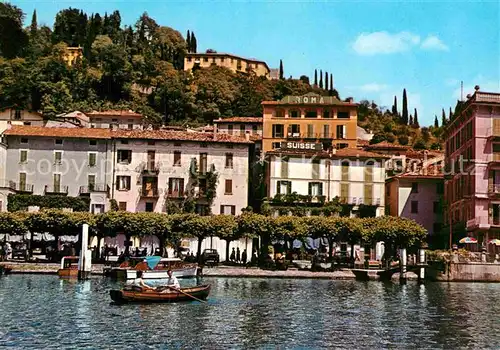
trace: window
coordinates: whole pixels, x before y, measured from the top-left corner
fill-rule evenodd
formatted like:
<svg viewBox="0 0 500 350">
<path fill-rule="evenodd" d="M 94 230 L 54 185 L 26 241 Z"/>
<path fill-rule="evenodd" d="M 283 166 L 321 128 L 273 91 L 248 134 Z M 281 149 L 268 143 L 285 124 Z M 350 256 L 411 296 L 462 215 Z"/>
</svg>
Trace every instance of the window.
<svg viewBox="0 0 500 350">
<path fill-rule="evenodd" d="M 116 186 L 117 190 L 124 191 L 130 190 L 131 186 L 131 177 L 129 176 L 117 176 Z"/>
<path fill-rule="evenodd" d="M 146 202 L 145 205 L 145 211 L 148 212 L 153 212 L 154 208 L 154 203 L 152 202 Z"/>
<path fill-rule="evenodd" d="M 436 184 L 436 193 L 439 194 L 443 194 L 444 192 L 444 183 L 440 182 Z"/>
<path fill-rule="evenodd" d="M 230 179 L 226 179 L 225 182 L 225 194 L 228 195 L 232 194 L 232 180 Z"/>
<path fill-rule="evenodd" d="M 343 125 L 337 125 L 336 128 L 337 139 L 342 139 L 346 138 L 345 131 L 345 126 Z"/>
<path fill-rule="evenodd" d="M 323 116 L 321 116 L 325 119 L 329 119 L 331 118 L 331 114 L 329 110 L 323 110 Z"/>
<path fill-rule="evenodd" d="M 292 124 L 289 126 L 288 135 L 288 136 L 297 137 L 301 136 L 300 135 L 300 125 L 298 124 Z"/>
<path fill-rule="evenodd" d="M 96 176 L 92 174 L 93 175 L 88 175 L 88 185 L 89 191 L 93 191 L 95 187 L 96 177 Z"/>
<path fill-rule="evenodd" d="M 329 128 L 330 126 L 326 124 L 327 125 L 323 125 L 323 138 L 330 138 L 330 132 Z"/>
<path fill-rule="evenodd" d="M 20 150 L 20 163 L 26 163 L 27 161 L 28 154 L 28 150 Z"/>
<path fill-rule="evenodd" d="M 341 149 L 348 148 L 348 144 L 346 143 L 337 143 L 336 145 L 336 149 Z"/>
<path fill-rule="evenodd" d="M 349 112 L 340 112 L 340 110 L 337 114 L 337 118 L 340 119 L 349 119 Z"/>
<path fill-rule="evenodd" d="M 204 62 L 208 62 L 208 57 L 205 57 L 203 58 Z"/>
<path fill-rule="evenodd" d="M 200 174 L 206 174 L 208 169 L 208 162 L 207 153 L 200 153 L 199 160 L 199 170 Z"/>
<path fill-rule="evenodd" d="M 28 139 L 26 138 L 21 138 L 20 141 L 21 144 L 28 144 Z"/>
<path fill-rule="evenodd" d="M 233 133 L 233 126 L 234 125 L 230 124 L 228 126 L 228 134 L 232 135 Z"/>
<path fill-rule="evenodd" d="M 284 118 L 285 116 L 285 111 L 282 109 L 277 109 L 275 115 L 275 117 L 280 118 Z"/>
<path fill-rule="evenodd" d="M 96 146 L 97 145 L 97 141 L 95 140 L 89 140 L 89 145 L 92 146 Z"/>
<path fill-rule="evenodd" d="M 411 188 L 411 193 L 418 193 L 418 183 L 414 183 L 416 182 L 412 183 Z"/>
<path fill-rule="evenodd" d="M 179 197 L 183 196 L 184 192 L 184 179 L 182 178 L 169 178 L 169 195 L 175 197 Z"/>
<path fill-rule="evenodd" d="M 56 193 L 60 193 L 61 187 L 61 174 L 53 174 L 53 192 Z"/>
<path fill-rule="evenodd" d="M 322 196 L 323 194 L 323 183 L 317 182 L 310 182 L 308 185 L 308 193 L 309 195 L 314 197 L 317 196 Z"/>
<path fill-rule="evenodd" d="M 290 113 L 290 117 L 293 118 L 300 118 L 300 111 L 296 110 L 291 110 Z"/>
<path fill-rule="evenodd" d="M 433 212 L 434 214 L 438 214 L 442 211 L 441 210 L 440 202 L 435 201 L 434 203 L 433 201 Z"/>
<path fill-rule="evenodd" d="M 132 151 L 130 150 L 118 150 L 117 153 L 117 159 L 118 163 L 129 164 L 131 163 L 132 155 Z"/>
<path fill-rule="evenodd" d="M 62 145 L 63 144 L 63 140 L 61 139 L 55 139 L 55 144 L 58 145 Z"/>
<path fill-rule="evenodd" d="M 126 211 L 127 209 L 127 202 L 119 202 L 118 205 L 119 210 L 122 211 Z"/>
<path fill-rule="evenodd" d="M 16 120 L 20 120 L 22 117 L 22 110 L 15 110 L 14 113 L 14 119 Z"/>
<path fill-rule="evenodd" d="M 272 127 L 272 137 L 275 138 L 283 138 L 284 136 L 284 125 L 282 124 L 273 124 Z"/>
<path fill-rule="evenodd" d="M 281 178 L 288 178 L 289 163 L 289 159 L 288 157 L 284 157 L 282 158 L 281 159 Z"/>
<path fill-rule="evenodd" d="M 231 153 L 226 153 L 225 158 L 225 168 L 233 169 L 233 154 Z"/>
<path fill-rule="evenodd" d="M 190 62 L 192 61 L 192 57 L 187 57 L 187 61 Z"/>
<path fill-rule="evenodd" d="M 312 162 L 312 179 L 319 179 L 320 177 L 320 159 L 313 159 Z"/>
<path fill-rule="evenodd" d="M 344 181 L 349 181 L 349 161 L 343 161 L 341 165 L 341 180 Z"/>
<path fill-rule="evenodd" d="M 54 164 L 61 164 L 62 162 L 62 152 L 60 151 L 55 151 L 54 154 Z"/>
<path fill-rule="evenodd" d="M 252 131 L 253 133 L 257 133 L 258 129 L 257 125 L 253 125 L 252 127 Z"/>
<path fill-rule="evenodd" d="M 23 172 L 20 172 L 19 175 L 19 190 L 22 191 L 26 191 L 27 174 Z"/>
<path fill-rule="evenodd" d="M 291 181 L 277 181 L 277 194 L 290 194 L 291 192 Z"/>
<path fill-rule="evenodd" d="M 317 110 L 306 110 L 305 114 L 305 118 L 316 118 L 318 117 Z"/>
<path fill-rule="evenodd" d="M 118 119 L 112 119 L 112 123 L 116 124 L 117 122 L 118 124 Z"/>
<path fill-rule="evenodd" d="M 207 182 L 206 178 L 203 178 L 199 180 L 199 191 L 200 195 L 206 194 L 205 193 L 207 189 Z"/>
<path fill-rule="evenodd" d="M 272 149 L 280 149 L 281 147 L 281 143 L 279 142 L 273 142 L 272 145 Z"/>
<path fill-rule="evenodd" d="M 173 165 L 176 166 L 181 166 L 181 151 L 174 151 L 174 160 Z"/>
<path fill-rule="evenodd" d="M 23 125 L 27 126 L 31 126 L 31 122 L 23 122 Z"/>
<path fill-rule="evenodd" d="M 240 128 L 240 134 L 243 135 L 245 134 L 245 125 L 240 125 L 239 130 Z"/>
<path fill-rule="evenodd" d="M 225 215 L 234 215 L 236 214 L 235 207 L 234 205 L 221 205 L 220 208 L 220 214 Z"/>
<path fill-rule="evenodd" d="M 418 212 L 418 201 L 411 201 L 411 213 L 417 214 Z"/>
<path fill-rule="evenodd" d="M 196 214 L 200 215 L 201 216 L 205 216 L 210 214 L 209 208 L 208 205 L 204 204 L 196 204 L 196 208 L 195 210 Z"/>
<path fill-rule="evenodd" d="M 364 201 L 363 203 L 367 205 L 373 205 L 373 185 L 369 184 L 365 184 L 364 187 Z"/>
<path fill-rule="evenodd" d="M 314 128 L 313 124 L 308 124 L 307 127 L 307 137 L 310 138 L 314 137 Z"/>
<path fill-rule="evenodd" d="M 96 161 L 97 153 L 95 152 L 89 152 L 88 157 L 88 166 L 92 167 L 96 166 Z"/>
</svg>

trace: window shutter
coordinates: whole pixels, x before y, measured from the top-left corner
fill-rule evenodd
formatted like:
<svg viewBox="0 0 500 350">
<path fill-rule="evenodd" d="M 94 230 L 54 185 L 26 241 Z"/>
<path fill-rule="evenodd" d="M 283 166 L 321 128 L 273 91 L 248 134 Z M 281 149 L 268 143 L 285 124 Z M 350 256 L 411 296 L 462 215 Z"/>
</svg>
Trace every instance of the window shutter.
<svg viewBox="0 0 500 350">
<path fill-rule="evenodd" d="M 231 215 L 233 215 L 234 216 L 236 211 L 235 208 L 235 207 L 233 204 L 231 207 Z"/>
<path fill-rule="evenodd" d="M 120 188 L 119 184 L 120 178 L 121 177 L 117 176 L 116 181 L 116 189 L 119 190 Z"/>
<path fill-rule="evenodd" d="M 292 186 L 291 181 L 288 181 L 287 184 L 287 194 L 291 194 L 292 190 L 291 192 Z"/>
<path fill-rule="evenodd" d="M 281 194 L 281 181 L 277 181 L 277 185 L 276 192 L 277 194 Z"/>
<path fill-rule="evenodd" d="M 179 194 L 182 195 L 184 194 L 184 178 L 181 178 L 180 181 L 180 185 Z"/>
<path fill-rule="evenodd" d="M 321 196 L 323 195 L 323 183 L 319 183 L 318 195 Z"/>
<path fill-rule="evenodd" d="M 224 214 L 224 206 L 222 205 L 220 205 L 220 214 Z"/>
<path fill-rule="evenodd" d="M 312 183 L 308 183 L 308 195 L 310 195 L 311 197 L 312 193 L 312 185 L 313 185 Z"/>
</svg>

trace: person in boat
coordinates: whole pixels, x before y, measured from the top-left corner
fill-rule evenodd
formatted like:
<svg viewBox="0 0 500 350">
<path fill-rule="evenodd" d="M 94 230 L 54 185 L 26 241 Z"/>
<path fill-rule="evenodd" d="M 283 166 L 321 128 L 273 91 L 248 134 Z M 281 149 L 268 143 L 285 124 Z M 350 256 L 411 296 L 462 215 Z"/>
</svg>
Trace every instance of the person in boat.
<svg viewBox="0 0 500 350">
<path fill-rule="evenodd" d="M 138 278 L 134 279 L 133 284 L 134 285 L 141 288 L 146 289 L 154 289 L 154 288 L 146 284 L 143 279 L 143 271 L 138 271 L 137 273 L 137 277 Z"/>
<path fill-rule="evenodd" d="M 168 278 L 165 285 L 164 286 L 160 286 L 156 288 L 157 291 L 163 293 L 176 292 L 174 291 L 180 289 L 180 285 L 177 278 L 173 275 L 172 270 L 168 270 L 167 273 L 169 277 Z"/>
</svg>

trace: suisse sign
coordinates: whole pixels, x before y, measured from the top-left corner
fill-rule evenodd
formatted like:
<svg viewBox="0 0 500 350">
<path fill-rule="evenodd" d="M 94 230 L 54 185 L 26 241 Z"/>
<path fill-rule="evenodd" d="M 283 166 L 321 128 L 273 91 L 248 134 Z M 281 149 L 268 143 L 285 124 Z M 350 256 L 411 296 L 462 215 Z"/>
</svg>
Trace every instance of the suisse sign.
<svg viewBox="0 0 500 350">
<path fill-rule="evenodd" d="M 321 143 L 317 143 L 297 142 L 282 142 L 281 145 L 281 149 L 300 150 L 308 150 L 319 151 L 323 150 L 323 146 Z"/>
</svg>

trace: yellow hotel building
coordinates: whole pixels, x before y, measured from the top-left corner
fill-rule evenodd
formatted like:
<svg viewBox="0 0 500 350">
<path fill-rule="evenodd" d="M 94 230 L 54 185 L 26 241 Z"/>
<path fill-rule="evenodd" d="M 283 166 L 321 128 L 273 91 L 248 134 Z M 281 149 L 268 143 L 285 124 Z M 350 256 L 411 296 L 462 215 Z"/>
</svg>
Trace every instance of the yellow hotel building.
<svg viewBox="0 0 500 350">
<path fill-rule="evenodd" d="M 262 148 L 264 152 L 279 149 L 283 142 L 292 142 L 298 145 L 314 144 L 325 151 L 334 147 L 338 149 L 347 148 L 356 148 L 357 139 L 356 135 L 357 123 L 357 105 L 351 98 L 344 102 L 333 96 L 322 96 L 312 93 L 301 96 L 287 96 L 279 101 L 263 101 L 263 141 Z"/>
<path fill-rule="evenodd" d="M 266 62 L 253 59 L 249 59 L 226 53 L 187 53 L 184 59 L 184 70 L 187 71 L 192 70 L 195 65 L 197 65 L 201 68 L 207 68 L 212 65 L 216 65 L 221 67 L 225 67 L 235 72 L 247 73 L 253 71 L 258 76 L 263 76 L 270 79 L 270 69 Z"/>
</svg>

